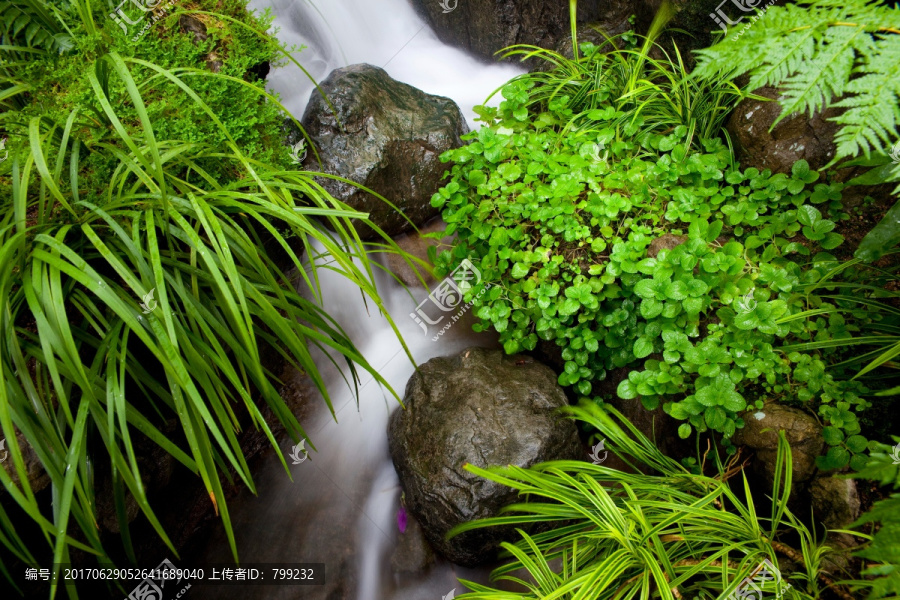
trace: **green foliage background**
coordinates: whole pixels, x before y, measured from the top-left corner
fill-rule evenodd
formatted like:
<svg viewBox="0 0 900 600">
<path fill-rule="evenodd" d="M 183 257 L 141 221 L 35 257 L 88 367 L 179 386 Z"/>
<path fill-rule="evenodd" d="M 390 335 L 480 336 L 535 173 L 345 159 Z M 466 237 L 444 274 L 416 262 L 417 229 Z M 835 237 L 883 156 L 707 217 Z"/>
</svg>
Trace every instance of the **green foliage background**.
<svg viewBox="0 0 900 600">
<path fill-rule="evenodd" d="M 481 328 L 495 328 L 508 353 L 535 349 L 541 339 L 559 346 L 566 366 L 558 381 L 591 398 L 602 380 L 615 368 L 630 367 L 629 377 L 617 387 L 620 398 L 639 398 L 649 410 L 662 403 L 668 413 L 684 422 L 680 435 L 712 429 L 729 438 L 744 424 L 739 413 L 768 399 L 814 403 L 835 433 L 827 438 L 833 446 L 822 467 L 842 467 L 867 446 L 856 414 L 869 404 L 861 395 L 867 388 L 825 368 L 835 360 L 836 347 L 784 352 L 782 344 L 849 339 L 869 318 L 860 308 L 815 292 L 816 285 L 840 263 L 829 251 L 843 243 L 834 222 L 844 216 L 840 201 L 843 184 L 826 181 L 801 160 L 789 176 L 738 167 L 720 140 L 691 138 L 684 124 L 642 132 L 639 125 L 620 125 L 623 111 L 611 105 L 586 111 L 582 127 L 572 128 L 568 96 L 558 96 L 544 105 L 528 103 L 537 86 L 523 79 L 505 85 L 500 109 L 481 109 L 486 126 L 470 135 L 471 143 L 442 157 L 453 162 L 449 182 L 432 200 L 459 241 L 436 259 L 444 272 L 463 258 L 471 258 L 491 290 L 474 301 Z M 677 235 L 678 246 L 647 255 L 654 238 Z"/>
</svg>

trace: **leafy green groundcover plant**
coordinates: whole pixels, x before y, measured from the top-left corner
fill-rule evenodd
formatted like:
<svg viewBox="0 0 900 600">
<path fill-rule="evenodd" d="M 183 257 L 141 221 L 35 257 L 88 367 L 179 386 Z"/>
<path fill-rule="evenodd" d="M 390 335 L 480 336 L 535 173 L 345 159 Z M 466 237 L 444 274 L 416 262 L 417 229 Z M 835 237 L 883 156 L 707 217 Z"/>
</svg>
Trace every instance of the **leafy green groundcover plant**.
<svg viewBox="0 0 900 600">
<path fill-rule="evenodd" d="M 765 518 L 758 515 L 745 476 L 740 494 L 729 488 L 727 469 L 720 464 L 717 478 L 693 474 L 665 455 L 616 411 L 588 403 L 569 410 L 571 417 L 595 427 L 609 442 L 609 449 L 634 468 L 634 474 L 581 461 L 553 461 L 525 469 L 513 467 L 482 469 L 469 465 L 467 470 L 519 491 L 525 501 L 505 507 L 503 515 L 458 526 L 450 535 L 487 526 L 549 524 L 551 529 L 531 536 L 519 530 L 523 539 L 515 544 L 503 543 L 504 555 L 513 559 L 493 571 L 492 578 L 518 583 L 522 591 L 502 591 L 470 581 L 462 582 L 473 591 L 460 599 L 507 600 L 531 598 L 581 600 L 599 600 L 627 598 L 696 599 L 728 598 L 764 559 L 778 566 L 778 557 L 788 555 L 799 563 L 794 573 L 784 573 L 780 587 L 772 580 L 763 586 L 764 597 L 774 597 L 780 590 L 784 599 L 818 599 L 833 582 L 819 572 L 821 561 L 830 549 L 817 543 L 808 529 L 786 507 L 791 488 L 791 454 L 783 434 L 780 439 L 771 510 Z M 530 577 L 526 579 L 514 572 L 523 567 Z M 787 545 L 785 539 L 801 546 L 799 552 Z M 636 465 L 645 465 L 651 472 L 643 475 Z"/>
<path fill-rule="evenodd" d="M 777 86 L 782 93 L 778 100 L 783 110 L 778 120 L 797 113 L 811 113 L 829 107 L 843 109 L 833 120 L 840 126 L 835 136 L 836 152 L 833 162 L 845 166 L 873 167 L 847 183 L 851 185 L 871 185 L 900 180 L 900 89 L 897 76 L 900 65 L 900 9 L 885 3 L 862 1 L 803 0 L 783 7 L 770 7 L 741 38 L 726 36 L 721 42 L 699 52 L 695 79 L 717 81 L 748 74 L 751 88 L 766 85 Z M 846 262 L 836 273 L 864 267 L 870 280 L 861 282 L 830 282 L 845 302 L 865 306 L 876 327 L 848 343 L 873 345 L 874 349 L 865 353 L 872 361 L 858 372 L 857 377 L 889 362 L 900 350 L 896 337 L 896 312 L 892 305 L 897 273 L 864 266 L 889 252 L 900 240 L 900 206 L 899 202 L 892 207 L 878 225 L 863 239 L 855 253 L 857 259 Z M 900 389 L 894 376 L 894 384 L 881 394 L 896 394 Z"/>
<path fill-rule="evenodd" d="M 172 31 L 177 14 L 158 24 L 161 36 L 128 47 L 118 26 L 86 2 L 74 4 L 82 13 L 58 13 L 71 35 L 71 55 L 57 56 L 58 48 L 39 46 L 50 38 L 19 34 L 19 46 L 3 48 L 15 60 L 36 57 L 42 64 L 0 63 L 0 125 L 9 133 L 9 157 L 0 166 L 0 296 L 0 428 L 10 454 L 0 481 L 20 510 L 13 518 L 31 518 L 46 541 L 36 546 L 18 534 L 12 515 L 0 510 L 0 569 L 8 576 L 9 559 L 34 566 L 70 562 L 71 548 L 95 554 L 102 565 L 112 561 L 97 524 L 94 464 L 108 460 L 124 551 L 134 561 L 125 508 L 128 494 L 176 555 L 154 513 L 135 453 L 135 438 L 145 435 L 202 479 L 236 549 L 220 479 L 235 474 L 252 490 L 253 482 L 237 438 L 243 414 L 277 446 L 262 410 L 267 406 L 296 441 L 306 435 L 278 393 L 276 375 L 263 368 L 262 347 L 272 345 L 290 364 L 305 370 L 330 404 L 327 390 L 311 359 L 309 344 L 335 352 L 349 363 L 354 378 L 356 364 L 387 385 L 320 306 L 303 298 L 263 248 L 274 245 L 318 295 L 316 267 L 301 259 L 303 252 L 314 258 L 322 247 L 330 262 L 322 266 L 346 275 L 380 309 L 371 264 L 351 221 L 367 217 L 330 197 L 309 174 L 284 167 L 287 151 L 281 147 L 281 104 L 257 82 L 205 69 L 188 38 Z M 234 27 L 219 33 L 241 69 L 273 48 L 264 29 L 220 14 L 210 23 Z M 53 510 L 49 512 L 30 485 L 16 430 L 35 451 L 51 482 Z M 198 58 L 202 65 L 166 67 L 153 61 L 166 55 Z M 252 32 L 259 43 L 241 59 L 240 31 Z M 236 92 L 251 104 L 228 110 L 226 94 Z M 169 439 L 161 430 L 168 419 L 177 419 L 181 430 Z M 263 121 L 235 124 L 254 109 Z M 33 0 L 17 4 L 51 10 L 51 6 Z M 55 66 L 66 77 L 49 86 Z M 267 152 L 261 145 L 268 132 L 273 143 Z M 398 249 L 385 235 L 385 248 Z"/>
<path fill-rule="evenodd" d="M 833 230 L 840 213 L 841 184 L 825 182 L 801 160 L 789 176 L 736 167 L 729 150 L 718 140 L 699 140 L 702 150 L 689 148 L 687 127 L 681 124 L 665 134 L 647 132 L 633 140 L 623 136 L 630 128 L 610 126 L 620 115 L 613 105 L 590 110 L 586 117 L 594 124 L 572 131 L 565 96 L 543 105 L 529 105 L 530 83 L 519 79 L 504 86 L 501 107 L 481 110 L 486 126 L 468 136 L 469 145 L 445 153 L 442 159 L 454 162 L 448 183 L 432 200 L 458 239 L 453 249 L 434 257 L 442 273 L 467 257 L 482 271 L 482 285 L 493 287 L 474 302 L 481 328 L 494 327 L 508 353 L 535 349 L 540 339 L 559 345 L 566 366 L 558 382 L 589 398 L 610 370 L 621 366 L 634 368 L 617 390 L 621 398 L 639 398 L 649 410 L 662 403 L 668 413 L 684 421 L 679 435 L 712 429 L 728 438 L 744 424 L 738 415 L 750 405 L 762 406 L 766 398 L 818 402 L 820 415 L 843 432 L 822 467 L 841 467 L 866 447 L 855 412 L 866 407 L 861 383 L 838 381 L 822 357 L 837 350 L 780 352 L 777 347 L 786 340 L 802 342 L 848 338 L 858 326 L 809 288 L 838 264 L 828 252 L 843 241 Z M 665 234 L 682 236 L 684 243 L 649 257 L 651 242 Z M 468 293 L 467 301 L 482 291 L 480 286 Z M 865 315 L 857 306 L 853 317 Z"/>
</svg>

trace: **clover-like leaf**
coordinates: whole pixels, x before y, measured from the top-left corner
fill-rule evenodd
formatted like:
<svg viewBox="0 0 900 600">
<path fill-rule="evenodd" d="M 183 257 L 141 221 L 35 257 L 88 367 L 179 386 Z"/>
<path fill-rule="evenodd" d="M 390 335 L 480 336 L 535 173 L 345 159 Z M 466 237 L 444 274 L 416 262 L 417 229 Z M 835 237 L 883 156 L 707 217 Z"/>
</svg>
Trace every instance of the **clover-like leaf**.
<svg viewBox="0 0 900 600">
<path fill-rule="evenodd" d="M 638 396 L 637 391 L 635 386 L 629 379 L 621 381 L 617 388 L 617 394 L 620 398 L 625 399 L 632 399 Z"/>
<path fill-rule="evenodd" d="M 640 336 L 635 342 L 633 349 L 634 355 L 638 358 L 644 358 L 652 353 L 654 348 L 653 341 L 645 336 Z"/>
<path fill-rule="evenodd" d="M 833 446 L 840 444 L 844 439 L 843 434 L 839 428 L 833 426 L 823 427 L 822 434 L 824 439 L 827 444 Z"/>
<path fill-rule="evenodd" d="M 672 300 L 676 300 L 681 301 L 688 297 L 688 286 L 683 281 L 677 280 L 676 281 L 672 281 L 666 284 L 664 291 L 666 297 Z"/>
</svg>

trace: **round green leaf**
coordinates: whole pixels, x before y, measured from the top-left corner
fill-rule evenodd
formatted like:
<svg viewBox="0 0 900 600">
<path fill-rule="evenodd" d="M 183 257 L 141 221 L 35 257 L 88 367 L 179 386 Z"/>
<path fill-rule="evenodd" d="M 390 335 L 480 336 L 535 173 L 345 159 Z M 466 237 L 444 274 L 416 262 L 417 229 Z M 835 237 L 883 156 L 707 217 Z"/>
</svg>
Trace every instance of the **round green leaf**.
<svg viewBox="0 0 900 600">
<path fill-rule="evenodd" d="M 631 381 L 626 379 L 622 381 L 619 385 L 617 389 L 617 394 L 620 398 L 625 399 L 632 399 L 638 396 L 637 391 L 635 386 Z"/>
<path fill-rule="evenodd" d="M 644 358 L 653 352 L 653 344 L 652 340 L 644 336 L 640 336 L 635 342 L 633 349 L 634 355 L 638 358 Z"/>
</svg>

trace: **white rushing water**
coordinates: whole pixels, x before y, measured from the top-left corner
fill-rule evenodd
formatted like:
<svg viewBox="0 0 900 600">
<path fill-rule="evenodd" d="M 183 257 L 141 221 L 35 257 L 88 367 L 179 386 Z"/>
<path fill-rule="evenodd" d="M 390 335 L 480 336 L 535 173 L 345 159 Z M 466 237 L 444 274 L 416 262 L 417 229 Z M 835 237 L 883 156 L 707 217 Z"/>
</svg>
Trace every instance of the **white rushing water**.
<svg viewBox="0 0 900 600">
<path fill-rule="evenodd" d="M 487 582 L 487 570 L 463 569 L 440 559 L 426 571 L 410 572 L 410 555 L 401 553 L 402 539 L 396 519 L 400 494 L 399 483 L 388 453 L 387 422 L 398 403 L 365 373 L 362 378 L 357 404 L 337 370 L 322 356 L 317 360 L 332 396 L 337 423 L 319 398 L 313 398 L 312 414 L 300 420 L 315 446 L 308 459 L 291 467 L 291 481 L 275 455 L 267 456 L 254 474 L 259 496 L 245 492 L 229 502 L 241 563 L 325 563 L 317 586 L 255 586 L 199 587 L 191 590 L 191 598 L 225 600 L 352 599 L 361 600 L 440 600 L 465 591 L 457 577 Z M 392 77 L 426 91 L 455 99 L 473 128 L 473 106 L 521 70 L 509 65 L 486 65 L 440 42 L 406 0 L 253 0 L 252 9 L 272 7 L 281 42 L 308 46 L 297 58 L 319 82 L 337 67 L 363 62 L 384 67 Z M 384 316 L 361 299 L 360 291 L 339 277 L 322 270 L 323 304 L 380 374 L 401 395 L 414 369 Z M 493 345 L 495 337 L 474 335 L 467 322 L 460 321 L 435 342 L 409 316 L 428 292 L 417 288 L 414 298 L 385 273 L 378 273 L 378 289 L 418 364 L 436 356 L 452 355 L 472 345 Z M 267 81 L 299 121 L 314 86 L 296 66 L 272 70 Z M 197 566 L 231 561 L 226 539 L 220 527 L 200 556 L 191 558 Z M 291 452 L 291 441 L 282 439 L 282 450 L 286 456 Z"/>
<path fill-rule="evenodd" d="M 424 571 L 410 572 L 409 555 L 401 552 L 403 537 L 412 535 L 411 529 L 401 534 L 397 525 L 400 491 L 398 479 L 389 455 L 387 433 L 389 415 L 400 406 L 369 374 L 362 374 L 357 403 L 341 375 L 323 354 L 316 360 L 327 383 L 337 418 L 335 422 L 322 400 L 309 392 L 312 414 L 301 421 L 315 447 L 301 463 L 290 466 L 290 480 L 276 456 L 270 454 L 256 465 L 257 498 L 245 490 L 229 502 L 241 563 L 323 563 L 324 569 L 319 575 L 321 586 L 202 586 L 190 591 L 197 600 L 321 600 L 340 598 L 363 600 L 439 600 L 454 589 L 462 593 L 459 577 L 487 583 L 488 569 L 464 569 L 438 558 L 435 564 Z M 363 302 L 359 290 L 338 275 L 321 269 L 322 302 L 381 376 L 401 395 L 414 368 L 385 317 Z M 420 287 L 411 294 L 397 285 L 390 276 L 380 270 L 376 275 L 381 296 L 418 364 L 436 356 L 455 354 L 472 345 L 496 346 L 494 335 L 472 333 L 469 319 L 460 319 L 435 342 L 436 326 L 426 335 L 409 315 L 428 293 Z M 230 551 L 220 526 L 201 555 L 190 559 L 198 566 L 230 562 Z M 286 458 L 291 455 L 292 441 L 283 439 L 280 447 Z"/>
<path fill-rule="evenodd" d="M 333 69 L 357 63 L 367 63 L 384 68 L 391 77 L 429 93 L 452 98 L 460 107 L 473 129 L 474 125 L 472 107 L 482 103 L 489 94 L 523 69 L 510 65 L 486 65 L 458 49 L 443 45 L 407 0 L 252 0 L 250 7 L 259 10 L 272 8 L 279 39 L 288 45 L 308 46 L 294 57 L 318 81 L 322 81 Z M 269 86 L 280 93 L 282 101 L 299 121 L 314 87 L 307 76 L 294 64 L 271 72 L 268 78 Z M 496 104 L 500 99 L 498 94 L 490 104 Z"/>
</svg>

